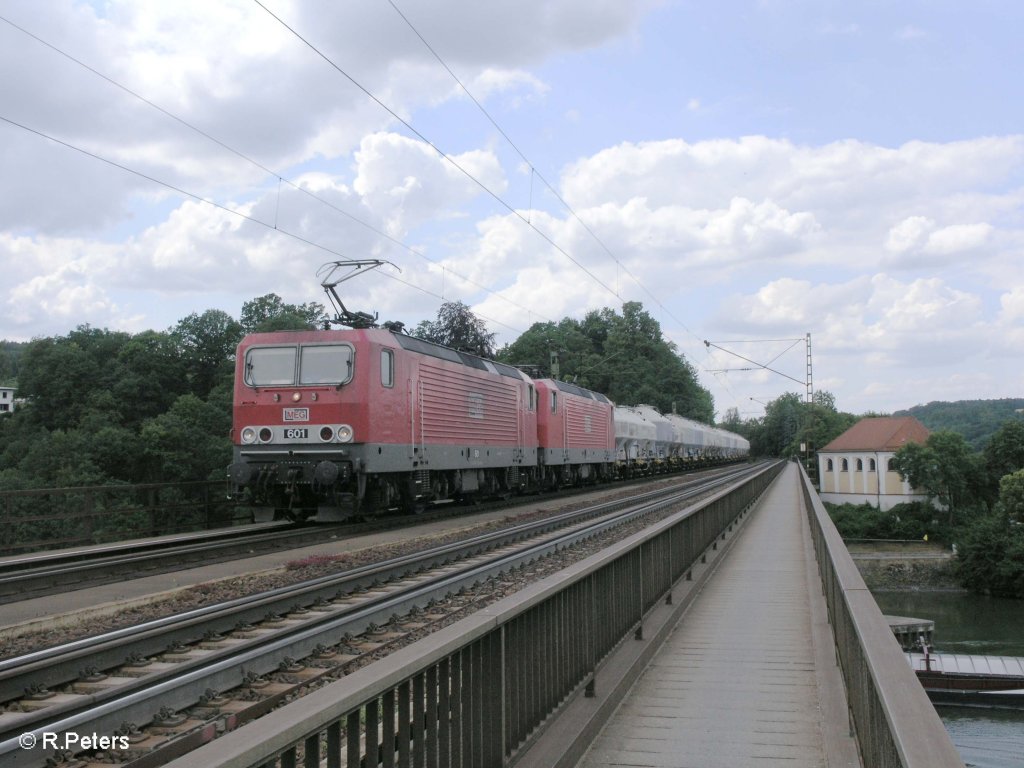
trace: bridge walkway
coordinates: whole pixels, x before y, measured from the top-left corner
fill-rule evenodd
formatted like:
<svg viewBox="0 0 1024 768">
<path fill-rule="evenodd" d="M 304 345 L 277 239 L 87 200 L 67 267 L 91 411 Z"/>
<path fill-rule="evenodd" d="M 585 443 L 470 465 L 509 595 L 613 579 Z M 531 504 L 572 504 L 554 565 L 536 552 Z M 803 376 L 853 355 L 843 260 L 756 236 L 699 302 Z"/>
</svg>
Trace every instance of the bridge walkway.
<svg viewBox="0 0 1024 768">
<path fill-rule="evenodd" d="M 844 691 L 836 662 L 796 467 L 790 464 L 767 491 L 723 562 L 579 763 L 579 768 L 607 768 L 623 766 L 734 768 L 738 766 L 860 766 L 849 726 Z"/>
</svg>

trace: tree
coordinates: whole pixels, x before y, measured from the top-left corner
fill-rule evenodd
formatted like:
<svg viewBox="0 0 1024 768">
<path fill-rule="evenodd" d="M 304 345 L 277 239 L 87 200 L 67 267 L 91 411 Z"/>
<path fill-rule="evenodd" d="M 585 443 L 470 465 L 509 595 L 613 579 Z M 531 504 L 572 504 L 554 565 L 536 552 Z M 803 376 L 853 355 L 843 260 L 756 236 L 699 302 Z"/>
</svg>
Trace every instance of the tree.
<svg viewBox="0 0 1024 768">
<path fill-rule="evenodd" d="M 977 455 L 972 452 L 961 434 L 949 431 L 938 431 L 930 434 L 925 444 L 909 443 L 898 449 L 892 461 L 897 472 L 915 488 L 940 501 L 948 510 L 950 526 L 954 524 L 956 513 L 967 507 L 969 492 L 982 486 L 981 465 Z"/>
<path fill-rule="evenodd" d="M 166 411 L 176 398 L 188 390 L 187 372 L 174 339 L 168 333 L 149 330 L 138 334 L 126 341 L 119 350 L 114 364 L 117 370 L 117 376 L 110 389 L 114 407 L 121 416 L 118 422 L 135 429 L 145 420 Z"/>
<path fill-rule="evenodd" d="M 131 338 L 129 334 L 96 329 L 84 324 L 64 337 L 37 339 L 29 344 L 21 358 L 18 392 L 20 397 L 28 398 L 30 405 L 26 410 L 47 429 L 67 429 L 77 426 L 90 408 L 90 400 L 97 392 L 107 392 L 116 385 L 120 378 L 120 373 L 116 364 L 120 351 Z"/>
<path fill-rule="evenodd" d="M 240 319 L 241 328 L 246 333 L 251 333 L 290 330 L 311 330 L 324 327 L 328 319 L 324 305 L 317 302 L 311 302 L 298 305 L 285 303 L 275 292 L 251 300 L 243 304 Z"/>
<path fill-rule="evenodd" d="M 193 313 L 184 318 L 172 329 L 171 334 L 184 361 L 189 391 L 201 398 L 205 398 L 213 387 L 223 380 L 231 378 L 234 354 L 243 334 L 241 325 L 225 312 L 211 309 L 199 314 Z"/>
<path fill-rule="evenodd" d="M 9 384 L 14 382 L 18 379 L 19 361 L 22 353 L 27 345 L 23 343 L 15 342 L 4 340 L 0 340 L 0 384 Z"/>
<path fill-rule="evenodd" d="M 428 341 L 457 349 L 471 352 L 481 357 L 491 358 L 495 356 L 494 344 L 495 334 L 487 332 L 484 322 L 475 316 L 467 306 L 460 301 L 443 303 L 439 309 L 436 322 L 423 321 L 417 325 L 411 335 Z"/>
<path fill-rule="evenodd" d="M 1011 524 L 1004 514 L 991 513 L 985 515 L 966 528 L 960 541 L 954 565 L 959 579 L 964 586 L 976 592 L 1018 598 L 1024 597 L 1024 525 Z"/>
<path fill-rule="evenodd" d="M 609 308 L 589 312 L 581 322 L 567 317 L 558 323 L 538 323 L 501 351 L 499 359 L 514 365 L 535 365 L 540 367 L 543 375 L 553 375 L 550 366 L 552 354 L 556 355 L 559 366 L 558 377 L 604 394 L 620 405 L 648 404 L 665 413 L 675 412 L 705 423 L 712 423 L 714 409 L 710 393 L 698 384 L 695 370 L 672 343 L 662 339 L 660 325 L 643 308 L 639 302 L 627 302 L 620 316 Z"/>
<path fill-rule="evenodd" d="M 1000 481 L 999 490 L 999 507 L 1006 516 L 1017 524 L 1024 523 L 1024 468 L 1015 472 L 1003 476 Z"/>
<path fill-rule="evenodd" d="M 797 454 L 800 433 L 805 429 L 805 408 L 802 397 L 795 393 L 787 393 L 769 402 L 765 408 L 765 415 L 761 422 L 761 428 L 751 441 L 751 452 L 761 456 L 790 457 Z"/>
<path fill-rule="evenodd" d="M 1001 478 L 1024 468 L 1024 423 L 1018 419 L 1013 419 L 1005 422 L 992 436 L 983 451 L 983 459 L 988 477 L 988 481 L 993 492 L 998 488 Z"/>
<path fill-rule="evenodd" d="M 221 477 L 231 458 L 231 443 L 228 436 L 230 428 L 230 412 L 203 401 L 190 393 L 178 398 L 168 411 L 146 422 L 140 431 L 147 473 L 152 480 L 162 482 L 207 479 Z"/>
</svg>

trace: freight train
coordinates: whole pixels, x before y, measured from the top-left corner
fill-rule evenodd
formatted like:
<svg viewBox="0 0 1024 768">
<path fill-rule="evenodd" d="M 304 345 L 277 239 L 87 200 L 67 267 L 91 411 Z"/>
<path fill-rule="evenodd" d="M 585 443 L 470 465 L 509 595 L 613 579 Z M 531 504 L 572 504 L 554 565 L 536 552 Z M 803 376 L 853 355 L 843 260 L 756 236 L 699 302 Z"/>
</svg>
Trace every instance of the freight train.
<svg viewBox="0 0 1024 768">
<path fill-rule="evenodd" d="M 234 459 L 228 470 L 230 495 L 252 508 L 257 522 L 283 517 L 326 522 L 377 514 L 396 508 L 411 512 L 430 502 L 523 493 L 742 459 L 750 450 L 743 437 L 644 406 L 616 407 L 606 396 L 563 381 L 532 378 L 518 368 L 415 338 L 392 329 L 371 327 L 346 330 L 291 331 L 254 334 L 244 338 L 237 349 L 233 410 Z"/>
</svg>

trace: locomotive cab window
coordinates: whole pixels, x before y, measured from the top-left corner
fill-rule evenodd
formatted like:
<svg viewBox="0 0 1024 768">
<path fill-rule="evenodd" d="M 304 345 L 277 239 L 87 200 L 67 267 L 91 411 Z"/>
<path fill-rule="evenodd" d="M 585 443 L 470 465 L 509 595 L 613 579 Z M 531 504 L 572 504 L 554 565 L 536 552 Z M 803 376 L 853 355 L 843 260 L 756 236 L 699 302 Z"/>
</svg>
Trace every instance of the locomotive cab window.
<svg viewBox="0 0 1024 768">
<path fill-rule="evenodd" d="M 383 387 L 390 388 L 394 386 L 394 354 L 393 350 L 387 349 L 381 349 L 381 383 Z"/>
<path fill-rule="evenodd" d="M 254 387 L 294 386 L 297 382 L 302 385 L 323 384 L 340 384 L 348 382 L 352 377 L 353 349 L 348 345 L 323 345 L 264 347 L 253 347 L 246 352 L 244 380 L 247 385 Z"/>
<path fill-rule="evenodd" d="M 352 378 L 353 358 L 353 349 L 348 345 L 313 345 L 301 347 L 299 383 L 303 385 L 318 384 L 340 384 L 348 382 Z"/>
<path fill-rule="evenodd" d="M 293 346 L 285 347 L 255 347 L 248 350 L 246 354 L 244 380 L 247 385 L 256 387 L 263 386 L 285 386 L 294 384 L 297 349 Z"/>
</svg>

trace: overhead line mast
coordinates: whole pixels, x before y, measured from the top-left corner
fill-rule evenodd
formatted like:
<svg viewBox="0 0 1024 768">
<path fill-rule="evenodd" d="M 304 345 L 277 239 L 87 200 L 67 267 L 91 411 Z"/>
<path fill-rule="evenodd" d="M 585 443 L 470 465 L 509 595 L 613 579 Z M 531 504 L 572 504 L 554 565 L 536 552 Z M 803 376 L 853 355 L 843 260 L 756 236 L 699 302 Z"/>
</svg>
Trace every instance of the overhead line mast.
<svg viewBox="0 0 1024 768">
<path fill-rule="evenodd" d="M 756 343 L 779 342 L 794 342 L 791 346 L 768 362 L 771 363 L 798 343 L 804 341 L 806 350 L 806 369 L 805 380 L 801 381 L 787 374 L 725 348 L 714 342 L 704 340 L 705 346 L 709 349 L 713 347 L 751 364 L 755 368 L 742 368 L 722 369 L 710 372 L 765 370 L 778 375 L 805 386 L 805 401 L 807 405 L 807 418 L 806 441 L 800 444 L 804 462 L 809 475 L 812 479 L 816 478 L 816 466 L 812 459 L 813 448 L 812 444 L 813 412 L 813 375 L 811 333 L 807 332 L 804 338 L 789 339 L 743 340 L 721 343 Z"/>
</svg>

